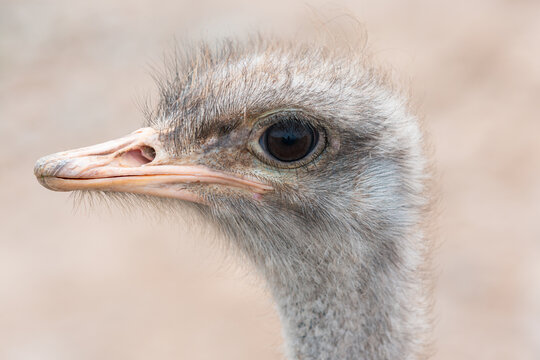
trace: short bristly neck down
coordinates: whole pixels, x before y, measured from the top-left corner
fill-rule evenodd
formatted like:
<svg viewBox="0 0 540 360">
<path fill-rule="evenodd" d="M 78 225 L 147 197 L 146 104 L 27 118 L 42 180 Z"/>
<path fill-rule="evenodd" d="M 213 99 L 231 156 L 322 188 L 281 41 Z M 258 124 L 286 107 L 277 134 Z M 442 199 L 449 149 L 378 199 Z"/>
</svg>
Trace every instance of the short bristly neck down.
<svg viewBox="0 0 540 360">
<path fill-rule="evenodd" d="M 287 359 L 364 359 L 368 360 L 425 359 L 429 357 L 430 305 L 429 240 L 425 238 L 423 227 L 426 206 L 423 159 L 410 159 L 411 167 L 401 166 L 401 174 L 409 177 L 396 176 L 389 165 L 365 170 L 357 181 L 370 192 L 356 194 L 340 204 L 342 211 L 320 214 L 305 209 L 294 215 L 275 211 L 262 214 L 259 222 L 237 218 L 233 228 L 225 227 L 256 265 L 266 280 L 277 305 L 286 344 Z"/>
<path fill-rule="evenodd" d="M 287 344 L 287 356 L 291 359 L 418 359 L 424 356 L 427 326 L 425 311 L 428 305 L 422 278 L 416 278 L 421 264 L 415 263 L 424 257 L 420 254 L 394 254 L 374 253 L 366 249 L 368 253 L 361 256 L 350 256 L 325 259 L 325 264 L 321 260 L 319 271 L 324 271 L 324 275 L 300 273 L 295 276 L 290 274 L 285 282 L 274 278 L 270 280 L 273 295 L 277 304 Z M 354 241 L 354 239 L 340 239 L 340 241 Z"/>
</svg>

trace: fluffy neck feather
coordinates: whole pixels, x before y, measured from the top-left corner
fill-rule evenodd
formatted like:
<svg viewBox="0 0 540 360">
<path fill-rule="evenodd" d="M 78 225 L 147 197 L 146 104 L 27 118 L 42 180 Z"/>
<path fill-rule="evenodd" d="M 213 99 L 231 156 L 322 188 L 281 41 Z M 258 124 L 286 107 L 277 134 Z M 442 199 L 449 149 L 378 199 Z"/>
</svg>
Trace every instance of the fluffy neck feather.
<svg viewBox="0 0 540 360">
<path fill-rule="evenodd" d="M 291 359 L 425 359 L 425 336 L 428 329 L 426 318 L 428 306 L 424 281 L 421 275 L 423 255 L 420 249 L 415 253 L 390 254 L 362 251 L 351 256 L 324 260 L 319 263 L 325 267 L 311 273 L 300 271 L 290 273 L 285 277 L 272 276 L 268 280 L 278 307 L 287 344 L 287 356 Z M 421 240 L 417 234 L 415 240 Z"/>
<path fill-rule="evenodd" d="M 346 194 L 334 196 L 343 201 L 331 203 L 336 209 L 312 208 L 307 212 L 278 211 L 278 205 L 264 207 L 256 204 L 224 202 L 215 208 L 220 210 L 214 213 L 222 229 L 255 265 L 266 280 L 277 304 L 282 323 L 288 359 L 324 359 L 415 360 L 428 358 L 430 322 L 430 242 L 423 234 L 426 203 L 423 184 L 423 167 L 419 166 L 404 176 L 398 176 L 391 166 L 380 160 L 374 169 L 365 168 L 364 175 L 357 180 L 357 188 L 371 191 L 347 191 L 352 195 L 345 202 Z M 374 178 L 378 180 L 377 186 L 372 183 Z M 234 210 L 242 207 L 242 214 Z"/>
</svg>

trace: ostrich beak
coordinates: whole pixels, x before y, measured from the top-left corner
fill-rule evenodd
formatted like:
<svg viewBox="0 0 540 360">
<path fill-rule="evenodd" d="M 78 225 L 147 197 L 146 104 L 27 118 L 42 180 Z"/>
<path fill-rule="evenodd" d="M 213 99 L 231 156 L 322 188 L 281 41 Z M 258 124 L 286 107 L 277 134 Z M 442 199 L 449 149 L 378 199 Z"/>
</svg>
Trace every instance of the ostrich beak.
<svg viewBox="0 0 540 360">
<path fill-rule="evenodd" d="M 272 187 L 257 180 L 213 170 L 200 165 L 176 165 L 164 149 L 157 131 L 151 128 L 142 128 L 124 137 L 93 146 L 52 154 L 39 159 L 35 165 L 34 172 L 39 182 L 48 189 L 58 191 L 91 190 L 125 192 L 180 199 L 204 204 L 203 199 L 195 193 L 190 191 L 188 184 L 195 183 L 211 184 L 244 189 L 251 193 L 256 200 L 263 194 L 270 191 Z"/>
</svg>

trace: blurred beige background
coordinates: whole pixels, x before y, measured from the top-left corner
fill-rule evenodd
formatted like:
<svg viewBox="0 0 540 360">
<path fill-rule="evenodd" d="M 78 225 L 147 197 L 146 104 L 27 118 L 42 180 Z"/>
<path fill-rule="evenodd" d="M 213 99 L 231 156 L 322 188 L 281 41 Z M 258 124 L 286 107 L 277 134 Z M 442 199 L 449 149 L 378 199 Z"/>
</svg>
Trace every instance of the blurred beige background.
<svg viewBox="0 0 540 360">
<path fill-rule="evenodd" d="M 151 221 L 152 213 L 125 216 L 117 209 L 98 204 L 91 209 L 75 211 L 69 195 L 45 190 L 35 180 L 31 170 L 36 159 L 45 154 L 102 141 L 130 132 L 143 122 L 136 103 L 154 91 L 149 68 L 161 64 L 162 54 L 186 34 L 214 36 L 260 30 L 285 33 L 296 28 L 298 16 L 313 16 L 313 9 L 327 15 L 347 10 L 364 24 L 377 60 L 387 64 L 411 84 L 411 93 L 432 135 L 442 194 L 440 228 L 441 245 L 436 262 L 441 271 L 437 298 L 439 310 L 436 359 L 540 359 L 540 1 L 373 1 L 292 3 L 282 0 L 259 4 L 237 1 L 202 0 L 195 2 L 167 0 L 71 1 L 1 0 L 0 11 L 0 359 L 281 359 L 282 342 L 277 317 L 267 293 L 248 268 L 235 264 L 209 236 L 189 229 L 189 224 Z"/>
</svg>

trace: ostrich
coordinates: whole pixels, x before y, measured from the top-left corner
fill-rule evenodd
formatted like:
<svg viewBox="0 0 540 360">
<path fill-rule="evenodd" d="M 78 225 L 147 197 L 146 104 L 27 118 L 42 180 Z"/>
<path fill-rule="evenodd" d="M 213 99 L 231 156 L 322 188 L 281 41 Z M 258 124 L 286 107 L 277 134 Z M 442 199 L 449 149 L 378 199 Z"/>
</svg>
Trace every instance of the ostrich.
<svg viewBox="0 0 540 360">
<path fill-rule="evenodd" d="M 172 65 L 158 79 L 160 99 L 156 107 L 147 113 L 146 125 L 127 136 L 97 145 L 50 155 L 37 160 L 34 171 L 39 182 L 48 189 L 59 191 L 78 190 L 140 194 L 144 198 L 166 198 L 192 210 L 213 226 L 244 255 L 265 281 L 277 305 L 286 343 L 286 356 L 290 359 L 422 359 L 429 357 L 430 307 L 429 264 L 430 242 L 424 232 L 429 200 L 427 193 L 429 174 L 419 122 L 408 110 L 406 99 L 392 88 L 385 75 L 371 65 L 363 51 L 334 49 L 327 46 L 259 39 L 243 42 L 225 41 L 215 46 L 198 45 L 178 55 Z"/>
</svg>

